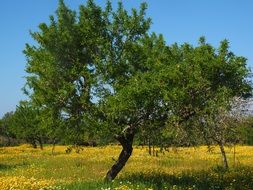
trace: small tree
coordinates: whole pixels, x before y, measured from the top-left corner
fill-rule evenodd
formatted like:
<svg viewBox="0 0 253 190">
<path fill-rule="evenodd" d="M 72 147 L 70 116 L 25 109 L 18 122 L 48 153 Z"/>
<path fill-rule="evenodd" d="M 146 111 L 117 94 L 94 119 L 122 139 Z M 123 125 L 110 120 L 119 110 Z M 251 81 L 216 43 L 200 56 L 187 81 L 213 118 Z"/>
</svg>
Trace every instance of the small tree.
<svg viewBox="0 0 253 190">
<path fill-rule="evenodd" d="M 249 145 L 253 145 L 253 118 L 252 116 L 248 116 L 246 117 L 240 122 L 238 127 L 237 130 L 239 134 L 240 140 L 241 143 Z"/>
<path fill-rule="evenodd" d="M 14 112 L 7 112 L 7 114 L 6 112 L 0 121 L 0 136 L 2 136 L 2 138 L 7 138 L 7 143 L 3 142 L 3 146 L 4 145 L 10 146 L 12 143 L 11 141 L 15 138 L 16 138 L 15 134 L 11 131 L 12 121 L 13 123 Z"/>
<path fill-rule="evenodd" d="M 37 142 L 42 150 L 43 148 L 43 141 L 45 140 L 46 136 L 46 130 L 41 125 L 41 118 L 40 111 L 36 108 L 34 108 L 30 102 L 26 101 L 21 101 L 15 112 L 13 116 L 12 123 L 10 127 L 10 129 L 16 136 L 16 137 L 29 143 L 35 148 L 37 148 Z"/>
<path fill-rule="evenodd" d="M 200 38 L 200 42 L 199 46 L 194 48 L 188 44 L 178 47 L 176 44 L 173 48 L 174 54 L 177 58 L 178 70 L 175 72 L 179 74 L 174 79 L 177 84 L 176 87 L 182 89 L 175 91 L 176 95 L 173 98 L 172 104 L 174 104 L 172 112 L 176 116 L 171 118 L 174 123 L 178 126 L 181 126 L 183 130 L 191 136 L 194 134 L 202 135 L 207 141 L 211 140 L 219 145 L 222 155 L 225 167 L 228 167 L 224 146 L 229 139 L 231 142 L 231 136 L 234 136 L 235 128 L 230 122 L 232 117 L 232 112 L 234 108 L 234 97 L 242 97 L 246 94 L 250 93 L 251 89 L 250 83 L 247 79 L 249 71 L 246 67 L 246 58 L 236 56 L 228 50 L 229 46 L 227 40 L 222 41 L 219 48 L 217 49 L 206 43 L 204 38 Z M 170 91 L 167 91 L 168 95 L 170 95 Z"/>
</svg>

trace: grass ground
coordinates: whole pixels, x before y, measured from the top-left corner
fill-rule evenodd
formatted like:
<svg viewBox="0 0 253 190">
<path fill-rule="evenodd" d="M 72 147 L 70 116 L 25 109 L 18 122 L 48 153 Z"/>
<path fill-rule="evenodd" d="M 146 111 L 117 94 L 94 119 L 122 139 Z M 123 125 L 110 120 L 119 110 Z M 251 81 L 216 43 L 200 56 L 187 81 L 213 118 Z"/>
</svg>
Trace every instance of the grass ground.
<svg viewBox="0 0 253 190">
<path fill-rule="evenodd" d="M 139 147 L 135 147 L 132 156 L 123 170 L 114 182 L 110 183 L 102 182 L 107 171 L 114 162 L 121 150 L 120 146 L 93 147 L 88 147 L 79 153 L 73 152 L 69 154 L 65 154 L 66 146 L 57 146 L 55 150 L 55 155 L 51 155 L 51 147 L 47 146 L 44 150 L 34 149 L 26 145 L 16 147 L 0 148 L 0 190 L 15 189 L 15 190 L 38 189 L 63 189 L 76 190 L 95 189 L 106 190 L 113 189 L 117 190 L 138 189 L 159 189 L 242 189 L 253 189 L 253 147 L 247 146 L 235 146 L 236 153 L 234 158 L 234 148 L 226 148 L 230 166 L 230 170 L 226 171 L 221 166 L 221 156 L 218 148 L 214 147 L 211 152 L 207 151 L 207 147 L 185 148 L 170 149 L 169 152 L 161 153 L 157 157 L 149 156 L 146 148 Z"/>
</svg>

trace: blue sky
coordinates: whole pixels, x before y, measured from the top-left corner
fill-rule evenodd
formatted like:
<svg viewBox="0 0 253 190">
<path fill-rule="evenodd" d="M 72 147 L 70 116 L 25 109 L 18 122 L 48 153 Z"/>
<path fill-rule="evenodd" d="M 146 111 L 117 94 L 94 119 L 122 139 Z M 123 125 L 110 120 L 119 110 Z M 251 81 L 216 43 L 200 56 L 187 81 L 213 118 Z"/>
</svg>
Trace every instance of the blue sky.
<svg viewBox="0 0 253 190">
<path fill-rule="evenodd" d="M 253 0 L 245 0 L 241 1 L 237 0 L 147 0 L 148 6 L 147 15 L 152 18 L 153 23 L 150 31 L 152 31 L 163 34 L 168 44 L 176 42 L 180 43 L 187 42 L 192 44 L 196 44 L 199 37 L 204 35 L 207 41 L 216 47 L 221 40 L 227 38 L 230 42 L 231 50 L 237 54 L 248 58 L 248 66 L 253 67 L 253 61 Z M 26 59 L 22 52 L 26 43 L 34 43 L 29 34 L 29 30 L 36 31 L 39 23 L 48 21 L 48 16 L 54 14 L 57 7 L 58 1 L 54 0 L 0 0 L 0 7 L 0 66 L 0 118 L 6 112 L 14 110 L 19 101 L 26 98 L 23 94 L 21 90 L 25 83 L 24 76 L 26 75 L 25 70 Z M 65 3 L 71 8 L 77 10 L 78 6 L 86 2 L 85 0 L 65 0 Z M 128 10 L 132 7 L 138 7 L 142 1 L 138 0 L 123 0 L 124 5 Z M 104 7 L 105 1 L 100 0 L 96 0 L 97 3 Z M 117 1 L 113 0 L 114 6 Z"/>
</svg>

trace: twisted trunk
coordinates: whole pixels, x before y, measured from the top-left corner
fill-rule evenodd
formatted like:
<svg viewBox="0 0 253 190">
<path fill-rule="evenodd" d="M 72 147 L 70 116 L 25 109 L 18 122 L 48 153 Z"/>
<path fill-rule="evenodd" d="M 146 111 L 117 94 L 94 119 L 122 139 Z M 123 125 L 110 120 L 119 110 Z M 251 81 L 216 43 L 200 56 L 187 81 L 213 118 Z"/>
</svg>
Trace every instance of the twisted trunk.
<svg viewBox="0 0 253 190">
<path fill-rule="evenodd" d="M 120 135 L 116 135 L 115 137 L 120 143 L 122 147 L 122 150 L 116 162 L 115 163 L 107 173 L 105 179 L 107 181 L 112 181 L 122 169 L 123 168 L 130 157 L 132 153 L 133 149 L 133 147 L 132 146 L 135 133 L 133 129 L 129 126 L 125 128 Z"/>
</svg>

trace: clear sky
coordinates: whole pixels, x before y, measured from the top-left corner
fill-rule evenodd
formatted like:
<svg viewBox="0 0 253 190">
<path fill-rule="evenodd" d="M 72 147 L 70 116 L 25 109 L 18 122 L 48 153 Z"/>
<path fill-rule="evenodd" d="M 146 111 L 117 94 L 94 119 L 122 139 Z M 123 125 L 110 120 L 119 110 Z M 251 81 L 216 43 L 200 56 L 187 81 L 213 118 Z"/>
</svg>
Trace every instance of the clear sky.
<svg viewBox="0 0 253 190">
<path fill-rule="evenodd" d="M 160 0 L 147 0 L 148 6 L 147 15 L 152 18 L 153 23 L 150 31 L 152 31 L 163 34 L 168 44 L 176 42 L 180 43 L 187 42 L 195 45 L 200 36 L 205 36 L 207 41 L 216 47 L 221 40 L 227 38 L 230 42 L 231 50 L 237 54 L 248 58 L 248 66 L 253 66 L 253 0 Z M 48 16 L 54 14 L 57 7 L 58 1 L 54 0 L 1 0 L 0 3 L 0 87 L 0 119 L 6 112 L 14 110 L 19 101 L 26 98 L 23 94 L 21 90 L 25 83 L 24 75 L 26 75 L 25 70 L 26 59 L 22 52 L 26 43 L 34 43 L 29 35 L 29 30 L 36 31 L 40 22 L 48 22 Z M 77 10 L 79 5 L 86 2 L 85 0 L 65 0 L 65 3 L 71 8 Z M 128 10 L 132 7 L 138 7 L 142 0 L 123 0 L 124 5 Z M 96 0 L 97 3 L 104 7 L 105 0 Z M 113 0 L 114 6 L 117 1 Z"/>
</svg>

